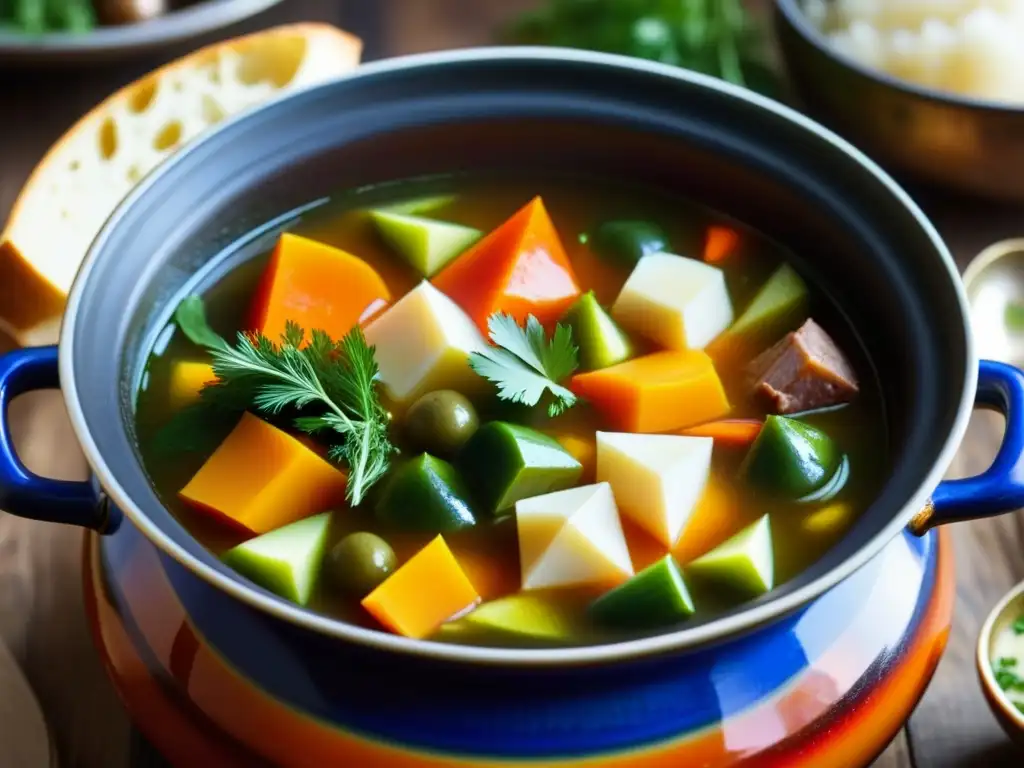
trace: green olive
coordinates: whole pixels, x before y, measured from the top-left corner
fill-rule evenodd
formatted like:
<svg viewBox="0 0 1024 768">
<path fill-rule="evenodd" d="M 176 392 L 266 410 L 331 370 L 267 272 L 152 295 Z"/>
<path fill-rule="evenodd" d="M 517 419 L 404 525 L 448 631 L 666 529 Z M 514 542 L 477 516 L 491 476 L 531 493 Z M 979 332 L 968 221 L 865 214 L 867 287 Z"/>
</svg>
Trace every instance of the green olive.
<svg viewBox="0 0 1024 768">
<path fill-rule="evenodd" d="M 654 253 L 669 251 L 668 237 L 662 228 L 653 222 L 640 220 L 610 220 L 602 223 L 594 230 L 592 241 L 593 248 L 600 256 L 608 260 L 632 268 L 642 257 Z"/>
<path fill-rule="evenodd" d="M 479 427 L 479 420 L 475 408 L 465 396 L 453 390 L 438 390 L 424 395 L 414 402 L 405 415 L 404 426 L 406 437 L 416 448 L 437 456 L 452 457 Z"/>
<path fill-rule="evenodd" d="M 363 598 L 385 580 L 397 567 L 397 559 L 393 549 L 383 538 L 368 532 L 356 532 L 348 535 L 337 542 L 330 551 L 327 558 L 328 573 L 334 585 L 341 590 L 358 598 Z"/>
</svg>

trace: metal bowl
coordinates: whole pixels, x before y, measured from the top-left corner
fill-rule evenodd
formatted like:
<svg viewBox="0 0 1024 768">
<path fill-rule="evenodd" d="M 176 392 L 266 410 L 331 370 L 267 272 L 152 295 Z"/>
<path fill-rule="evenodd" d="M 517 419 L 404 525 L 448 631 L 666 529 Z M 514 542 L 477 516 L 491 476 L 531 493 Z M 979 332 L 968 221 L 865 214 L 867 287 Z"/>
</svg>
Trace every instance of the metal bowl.
<svg viewBox="0 0 1024 768">
<path fill-rule="evenodd" d="M 815 116 L 894 171 L 904 171 L 920 179 L 986 197 L 1024 201 L 1024 107 L 971 98 L 918 86 L 865 66 L 833 50 L 826 39 L 803 13 L 797 0 L 775 0 L 775 24 L 780 50 L 797 96 Z"/>
<path fill-rule="evenodd" d="M 281 0 L 205 0 L 149 21 L 124 25 L 99 27 L 85 34 L 49 33 L 39 37 L 30 37 L 13 32 L 0 30 L 0 64 L 29 64 L 64 65 L 107 62 L 133 55 L 152 52 L 228 26 L 251 17 L 281 2 Z"/>
</svg>

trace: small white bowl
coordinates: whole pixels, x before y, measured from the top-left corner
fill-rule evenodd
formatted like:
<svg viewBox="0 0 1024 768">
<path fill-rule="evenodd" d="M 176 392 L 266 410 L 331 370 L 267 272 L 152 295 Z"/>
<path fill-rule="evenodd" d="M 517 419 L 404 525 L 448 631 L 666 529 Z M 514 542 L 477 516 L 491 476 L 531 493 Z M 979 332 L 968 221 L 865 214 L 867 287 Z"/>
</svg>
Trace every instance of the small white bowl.
<svg viewBox="0 0 1024 768">
<path fill-rule="evenodd" d="M 1021 582 L 1008 592 L 994 608 L 987 618 L 980 631 L 976 654 L 976 664 L 983 691 L 990 707 L 1001 725 L 1009 736 L 1018 743 L 1024 745 L 1024 713 L 1017 709 L 1000 688 L 993 673 L 993 655 L 996 641 L 1000 633 L 1007 629 L 1012 623 L 1024 615 L 1024 582 Z M 1020 668 L 1016 673 L 1024 676 L 1024 668 Z"/>
</svg>

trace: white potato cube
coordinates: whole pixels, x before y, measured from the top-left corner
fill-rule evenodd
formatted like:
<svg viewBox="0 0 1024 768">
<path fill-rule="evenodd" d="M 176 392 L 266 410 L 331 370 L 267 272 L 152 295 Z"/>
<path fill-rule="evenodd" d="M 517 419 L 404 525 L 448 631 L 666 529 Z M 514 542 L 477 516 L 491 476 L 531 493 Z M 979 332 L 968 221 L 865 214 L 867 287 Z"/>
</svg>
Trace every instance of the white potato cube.
<svg viewBox="0 0 1024 768">
<path fill-rule="evenodd" d="M 673 350 L 702 349 L 733 323 L 734 313 L 722 270 L 699 261 L 671 254 L 664 253 L 645 256 L 639 261 L 623 287 L 612 308 L 612 317 L 625 328 Z"/>
<path fill-rule="evenodd" d="M 517 528 L 519 540 L 523 590 L 596 584 L 614 586 L 633 576 L 633 568 L 612 491 L 607 483 L 598 483 L 520 500 L 516 505 Z"/>
<path fill-rule="evenodd" d="M 375 347 L 381 382 L 389 398 L 401 405 L 408 404 L 427 392 L 439 389 L 454 389 L 467 394 L 482 389 L 483 381 L 468 365 L 469 352 L 485 350 L 487 344 L 473 321 L 454 302 L 428 282 L 424 281 L 368 325 L 365 331 L 367 342 Z"/>
<path fill-rule="evenodd" d="M 630 518 L 668 548 L 673 547 L 686 526 L 703 493 L 710 473 L 713 438 L 669 435 L 597 432 L 596 475 L 598 481 L 609 483 L 622 514 Z"/>
</svg>

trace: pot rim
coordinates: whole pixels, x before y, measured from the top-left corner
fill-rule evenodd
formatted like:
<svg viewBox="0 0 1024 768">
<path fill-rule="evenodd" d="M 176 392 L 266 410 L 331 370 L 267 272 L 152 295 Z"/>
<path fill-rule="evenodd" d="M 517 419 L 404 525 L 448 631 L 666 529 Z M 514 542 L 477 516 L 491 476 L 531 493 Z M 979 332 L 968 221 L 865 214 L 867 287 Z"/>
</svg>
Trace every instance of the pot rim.
<svg viewBox="0 0 1024 768">
<path fill-rule="evenodd" d="M 977 384 L 978 362 L 967 318 L 967 301 L 955 263 L 937 231 L 909 195 L 873 161 L 842 138 L 787 106 L 738 86 L 681 68 L 619 55 L 550 47 L 514 47 L 494 46 L 403 56 L 368 64 L 334 80 L 298 90 L 236 116 L 168 160 L 141 182 L 116 208 L 90 247 L 68 296 L 61 332 L 58 369 L 65 401 L 74 432 L 101 487 L 150 542 L 196 576 L 242 602 L 273 617 L 317 633 L 384 651 L 448 661 L 517 666 L 565 666 L 628 660 L 656 654 L 689 650 L 754 630 L 801 607 L 863 566 L 900 532 L 926 504 L 952 460 L 968 425 Z M 254 588 L 220 572 L 187 552 L 149 519 L 122 488 L 95 443 L 86 424 L 74 375 L 74 343 L 78 304 L 93 267 L 104 254 L 106 242 L 128 210 L 176 164 L 195 147 L 257 113 L 273 109 L 307 91 L 330 87 L 332 83 L 427 67 L 444 67 L 468 62 L 521 59 L 580 63 L 603 68 L 626 68 L 714 90 L 796 124 L 854 160 L 911 213 L 926 234 L 953 284 L 960 307 L 967 348 L 957 417 L 938 458 L 917 489 L 890 521 L 859 551 L 811 583 L 760 605 L 693 627 L 645 638 L 577 648 L 517 649 L 461 645 L 411 639 L 320 615 Z"/>
</svg>

